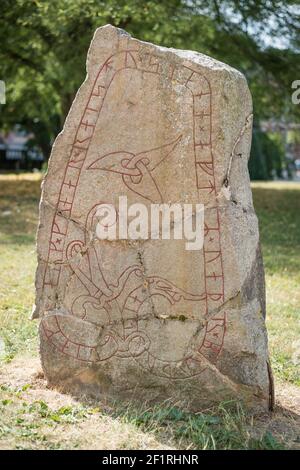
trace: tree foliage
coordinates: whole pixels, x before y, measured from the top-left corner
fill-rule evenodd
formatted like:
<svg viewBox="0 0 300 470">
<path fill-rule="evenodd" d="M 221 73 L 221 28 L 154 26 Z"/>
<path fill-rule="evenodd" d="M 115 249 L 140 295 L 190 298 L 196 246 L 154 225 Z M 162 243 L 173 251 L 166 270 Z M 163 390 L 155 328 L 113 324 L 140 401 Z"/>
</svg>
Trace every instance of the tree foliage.
<svg viewBox="0 0 300 470">
<path fill-rule="evenodd" d="M 249 162 L 249 172 L 252 180 L 266 180 L 281 176 L 282 170 L 285 165 L 284 158 L 284 150 L 280 135 L 274 133 L 270 136 L 267 132 L 263 132 L 258 128 L 254 128 L 252 142 L 251 152 Z"/>
<path fill-rule="evenodd" d="M 17 122 L 35 134 L 37 142 L 48 155 L 51 142 L 60 129 L 77 89 L 84 78 L 86 54 L 94 31 L 97 27 L 109 23 L 125 29 L 135 37 L 167 46 L 197 50 L 230 64 L 246 74 L 253 96 L 256 116 L 261 119 L 282 116 L 283 111 L 289 115 L 299 115 L 299 107 L 291 105 L 291 82 L 300 77 L 300 64 L 298 58 L 300 46 L 300 26 L 299 1 L 259 0 L 241 1 L 229 0 L 62 0 L 1 0 L 0 39 L 0 79 L 5 80 L 7 89 L 7 104 L 1 107 L 0 128 L 8 127 Z"/>
</svg>

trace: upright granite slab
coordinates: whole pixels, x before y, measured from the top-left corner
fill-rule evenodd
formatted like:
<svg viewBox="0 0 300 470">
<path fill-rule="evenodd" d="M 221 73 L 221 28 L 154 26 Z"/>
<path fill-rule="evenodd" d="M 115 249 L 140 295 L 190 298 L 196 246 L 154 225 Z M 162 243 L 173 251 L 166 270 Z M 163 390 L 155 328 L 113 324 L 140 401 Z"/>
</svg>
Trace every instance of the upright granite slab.
<svg viewBox="0 0 300 470">
<path fill-rule="evenodd" d="M 247 167 L 252 133 L 252 103 L 246 81 L 242 74 L 228 66 L 199 53 L 159 47 L 133 39 L 123 31 L 109 25 L 96 30 L 87 58 L 87 76 L 76 96 L 61 133 L 53 146 L 48 173 L 43 183 L 38 234 L 38 266 L 36 278 L 36 306 L 34 317 L 39 317 L 42 365 L 49 382 L 79 392 L 105 397 L 159 401 L 169 398 L 195 409 L 229 399 L 241 400 L 252 409 L 269 408 L 272 389 L 268 359 L 265 313 L 264 275 L 260 252 L 258 225 L 253 207 Z M 118 206 L 119 196 L 127 196 L 128 204 L 204 203 L 204 244 L 201 250 L 186 250 L 186 240 L 101 240 L 96 237 L 97 211 L 103 203 Z"/>
</svg>

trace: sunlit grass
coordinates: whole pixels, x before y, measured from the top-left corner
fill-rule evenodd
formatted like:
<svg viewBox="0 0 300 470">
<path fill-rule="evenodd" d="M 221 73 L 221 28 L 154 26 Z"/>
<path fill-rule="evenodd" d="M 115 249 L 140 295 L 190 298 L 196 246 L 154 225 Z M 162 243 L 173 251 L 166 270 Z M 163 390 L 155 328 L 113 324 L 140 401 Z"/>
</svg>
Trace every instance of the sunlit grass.
<svg viewBox="0 0 300 470">
<path fill-rule="evenodd" d="M 37 349 L 36 344 L 36 337 L 37 327 L 36 323 L 29 320 L 34 300 L 34 274 L 36 265 L 35 236 L 38 212 L 38 203 L 40 192 L 40 175 L 27 175 L 23 178 L 18 175 L 1 175 L 0 180 L 0 313 L 0 337 L 5 344 L 5 351 L 0 354 L 7 360 L 12 359 L 18 352 L 30 350 L 34 353 Z"/>
<path fill-rule="evenodd" d="M 253 183 L 254 202 L 259 219 L 260 231 L 266 276 L 267 298 L 267 324 L 268 328 L 271 359 L 274 372 L 277 377 L 300 386 L 300 184 L 294 183 L 272 182 L 268 183 Z"/>
</svg>

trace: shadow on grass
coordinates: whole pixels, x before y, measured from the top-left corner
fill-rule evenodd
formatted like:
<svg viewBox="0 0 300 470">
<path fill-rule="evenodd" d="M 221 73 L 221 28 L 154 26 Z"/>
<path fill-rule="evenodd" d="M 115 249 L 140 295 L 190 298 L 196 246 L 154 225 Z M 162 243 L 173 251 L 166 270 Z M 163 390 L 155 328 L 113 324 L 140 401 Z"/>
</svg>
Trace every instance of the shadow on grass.
<svg viewBox="0 0 300 470">
<path fill-rule="evenodd" d="M 12 234 L 6 234 L 2 232 L 5 232 L 1 226 L 1 232 L 0 245 L 25 245 L 32 246 L 32 244 L 34 244 L 36 239 L 35 236 L 19 234 L 18 233 Z"/>
<path fill-rule="evenodd" d="M 263 250 L 265 264 L 270 273 L 283 270 L 294 271 L 299 272 L 300 268 L 300 184 L 299 190 L 291 189 L 272 189 L 257 187 L 253 188 L 253 196 L 254 204 L 259 220 L 260 234 Z"/>
<path fill-rule="evenodd" d="M 252 416 L 246 413 L 238 403 L 228 402 L 202 412 L 192 413 L 172 404 L 165 402 L 152 406 L 131 402 L 127 403 L 113 402 L 103 404 L 100 400 L 74 396 L 71 404 L 67 393 L 56 396 L 60 406 L 53 405 L 53 400 L 48 403 L 46 395 L 37 400 L 34 391 L 34 385 L 28 383 L 15 389 L 4 385 L 0 386 L 1 401 L 5 408 L 5 420 L 9 423 L 13 423 L 12 414 L 18 412 L 16 406 L 21 407 L 22 420 L 18 419 L 16 423 L 9 428 L 7 432 L 17 437 L 24 429 L 31 431 L 32 423 L 35 423 L 35 429 L 52 430 L 55 426 L 55 433 L 58 437 L 63 431 L 68 448 L 72 448 L 72 431 L 68 439 L 68 425 L 74 425 L 82 430 L 82 424 L 86 422 L 85 429 L 89 432 L 89 423 L 96 431 L 96 438 L 92 435 L 88 437 L 89 444 L 94 448 L 101 449 L 103 445 L 101 438 L 101 429 L 104 433 L 117 433 L 115 446 L 110 443 L 109 449 L 136 449 L 153 447 L 162 449 L 233 450 L 278 450 L 290 447 L 284 443 L 283 435 L 277 421 L 274 431 L 270 429 L 272 425 L 272 415 L 268 413 L 262 415 Z M 42 436 L 39 432 L 34 435 L 27 435 L 27 449 L 29 443 L 34 446 L 38 438 L 39 448 L 52 448 L 54 444 L 58 448 L 63 449 L 66 443 L 53 444 L 53 434 L 50 439 L 44 434 L 42 447 L 40 440 Z M 77 448 L 85 448 L 85 440 L 87 436 L 83 436 L 80 444 L 76 443 Z M 289 428 L 291 442 L 295 439 L 294 431 Z M 299 418 L 299 415 L 292 418 L 289 414 L 289 420 Z M 30 400 L 28 396 L 31 392 L 34 399 Z"/>
<path fill-rule="evenodd" d="M 273 413 L 265 413 L 254 416 L 247 413 L 241 404 L 236 402 L 224 402 L 200 412 L 190 412 L 179 406 L 173 405 L 168 401 L 154 405 L 141 404 L 133 401 L 121 404 L 116 401 L 111 403 L 105 412 L 109 416 L 123 423 L 134 426 L 136 430 L 154 436 L 157 441 L 166 446 L 178 449 L 219 450 L 281 450 L 287 448 L 282 436 L 280 425 L 274 426 L 275 434 L 268 428 L 272 426 Z M 99 401 L 74 395 L 75 399 L 82 405 L 89 407 L 99 406 Z M 287 410 L 277 408 L 276 414 L 289 416 L 288 420 L 296 420 L 300 425 L 300 416 Z M 295 431 L 289 427 L 292 442 L 296 440 Z"/>
<path fill-rule="evenodd" d="M 40 186 L 41 182 L 39 179 L 30 181 L 19 179 L 20 180 L 0 179 L 0 244 L 9 245 L 7 244 L 18 245 L 29 245 L 35 243 L 35 236 L 38 218 L 38 206 L 40 195 Z"/>
<path fill-rule="evenodd" d="M 284 448 L 283 444 L 276 439 L 271 432 L 266 431 L 256 436 L 253 430 L 252 418 L 244 411 L 240 404 L 232 403 L 222 403 L 219 406 L 205 412 L 193 413 L 185 411 L 178 407 L 167 405 L 157 405 L 151 408 L 137 407 L 131 404 L 125 409 L 120 408 L 114 413 L 116 417 L 134 425 L 145 432 L 156 433 L 161 440 L 167 431 L 172 436 L 171 440 L 176 442 L 180 448 L 191 448 L 205 450 L 231 449 L 235 450 L 239 449 L 246 450 L 255 449 L 278 450 Z"/>
</svg>

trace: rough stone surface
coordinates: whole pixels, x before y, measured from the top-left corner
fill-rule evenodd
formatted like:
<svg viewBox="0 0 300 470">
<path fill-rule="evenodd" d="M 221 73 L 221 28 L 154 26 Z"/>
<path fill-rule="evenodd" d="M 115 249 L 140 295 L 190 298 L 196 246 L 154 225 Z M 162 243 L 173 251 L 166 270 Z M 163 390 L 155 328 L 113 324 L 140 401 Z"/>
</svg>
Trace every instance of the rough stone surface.
<svg viewBox="0 0 300 470">
<path fill-rule="evenodd" d="M 87 57 L 87 76 L 76 96 L 64 126 L 53 147 L 48 173 L 43 183 L 38 236 L 38 259 L 35 318 L 39 317 L 42 364 L 49 382 L 70 389 L 105 397 L 159 401 L 168 398 L 196 409 L 228 399 L 242 400 L 248 407 L 255 409 L 269 407 L 270 386 L 265 315 L 264 273 L 261 260 L 257 219 L 253 207 L 247 167 L 252 131 L 252 103 L 246 81 L 242 74 L 228 66 L 199 53 L 159 47 L 133 39 L 125 32 L 108 25 L 96 31 Z M 201 251 L 185 251 L 185 241 L 175 240 L 100 241 L 95 238 L 95 214 L 100 203 L 117 204 L 120 195 L 126 195 L 130 204 L 137 202 L 205 203 L 205 245 Z M 161 163 L 156 167 L 156 157 Z"/>
</svg>

